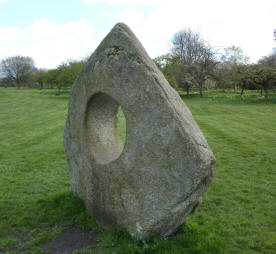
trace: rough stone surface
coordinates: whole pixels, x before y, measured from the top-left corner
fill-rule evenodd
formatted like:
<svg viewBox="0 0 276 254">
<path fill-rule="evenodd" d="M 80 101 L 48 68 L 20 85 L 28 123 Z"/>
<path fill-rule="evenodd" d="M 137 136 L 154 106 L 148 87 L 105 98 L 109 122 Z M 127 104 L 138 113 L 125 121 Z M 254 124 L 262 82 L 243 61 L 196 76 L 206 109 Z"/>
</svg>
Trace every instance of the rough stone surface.
<svg viewBox="0 0 276 254">
<path fill-rule="evenodd" d="M 70 173 L 72 189 L 85 203 L 88 209 L 98 221 L 104 225 L 113 226 L 127 231 L 135 238 L 142 239 L 155 235 L 167 236 L 174 232 L 186 219 L 189 214 L 193 212 L 210 183 L 212 179 L 212 168 L 215 158 L 198 126 L 194 120 L 191 113 L 177 93 L 168 83 L 162 74 L 147 54 L 137 38 L 126 25 L 118 23 L 100 44 L 80 73 L 73 87 L 70 100 L 68 116 L 65 129 L 64 142 L 67 160 Z M 125 146 L 120 140 L 117 127 L 117 112 L 120 105 L 123 110 L 127 125 Z"/>
</svg>

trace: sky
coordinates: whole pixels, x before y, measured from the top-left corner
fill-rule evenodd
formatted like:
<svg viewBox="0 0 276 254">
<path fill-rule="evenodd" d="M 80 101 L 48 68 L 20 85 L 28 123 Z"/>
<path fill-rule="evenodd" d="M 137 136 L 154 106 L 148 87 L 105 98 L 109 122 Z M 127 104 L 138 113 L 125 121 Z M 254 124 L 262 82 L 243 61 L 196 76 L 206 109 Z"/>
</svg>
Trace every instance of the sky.
<svg viewBox="0 0 276 254">
<path fill-rule="evenodd" d="M 123 22 L 130 27 L 142 43 L 151 58 L 168 53 L 170 49 L 172 36 L 181 29 L 190 28 L 195 32 L 199 32 L 210 45 L 219 50 L 233 45 L 239 46 L 250 59 L 252 63 L 264 56 L 270 54 L 276 43 L 273 39 L 273 32 L 276 27 L 276 0 L 168 0 L 0 0 L 0 61 L 4 58 L 17 55 L 28 56 L 33 58 L 37 67 L 50 69 L 56 67 L 63 62 L 70 59 L 79 60 L 90 55 L 116 23 Z"/>
</svg>

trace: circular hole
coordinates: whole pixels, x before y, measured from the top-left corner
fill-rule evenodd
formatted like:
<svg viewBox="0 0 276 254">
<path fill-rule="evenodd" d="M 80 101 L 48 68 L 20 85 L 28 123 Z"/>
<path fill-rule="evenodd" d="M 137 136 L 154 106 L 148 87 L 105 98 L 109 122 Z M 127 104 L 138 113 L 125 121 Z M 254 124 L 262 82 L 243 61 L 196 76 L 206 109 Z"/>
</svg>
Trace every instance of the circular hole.
<svg viewBox="0 0 276 254">
<path fill-rule="evenodd" d="M 125 117 L 121 106 L 120 105 L 118 110 L 117 117 L 117 126 L 120 138 L 123 144 L 125 144 L 126 136 L 126 119 Z"/>
<path fill-rule="evenodd" d="M 117 159 L 121 154 L 123 150 L 125 142 L 126 134 L 126 120 L 123 111 L 118 102 L 108 95 L 103 93 L 98 93 L 89 100 L 87 107 L 85 122 L 85 138 L 86 146 L 89 152 L 98 164 L 107 164 Z"/>
</svg>

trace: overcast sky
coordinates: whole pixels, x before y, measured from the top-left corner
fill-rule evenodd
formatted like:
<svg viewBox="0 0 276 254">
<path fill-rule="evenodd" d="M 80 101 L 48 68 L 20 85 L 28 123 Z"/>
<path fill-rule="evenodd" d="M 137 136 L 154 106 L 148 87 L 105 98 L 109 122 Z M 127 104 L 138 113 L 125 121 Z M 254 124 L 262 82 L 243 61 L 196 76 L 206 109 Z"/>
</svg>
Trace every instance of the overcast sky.
<svg viewBox="0 0 276 254">
<path fill-rule="evenodd" d="M 251 62 L 255 62 L 261 57 L 270 53 L 276 44 L 273 40 L 273 31 L 276 27 L 276 0 L 171 0 L 0 0 L 0 60 L 7 57 L 17 55 L 30 56 L 34 59 L 36 66 L 44 68 L 53 68 L 68 59 L 79 59 L 91 54 L 110 29 L 118 22 L 124 22 L 130 27 L 140 40 L 151 57 L 165 54 L 169 51 L 172 35 L 181 29 L 188 28 L 198 32 L 213 46 L 221 48 L 233 45 L 241 47 L 245 54 L 250 57 Z"/>
</svg>

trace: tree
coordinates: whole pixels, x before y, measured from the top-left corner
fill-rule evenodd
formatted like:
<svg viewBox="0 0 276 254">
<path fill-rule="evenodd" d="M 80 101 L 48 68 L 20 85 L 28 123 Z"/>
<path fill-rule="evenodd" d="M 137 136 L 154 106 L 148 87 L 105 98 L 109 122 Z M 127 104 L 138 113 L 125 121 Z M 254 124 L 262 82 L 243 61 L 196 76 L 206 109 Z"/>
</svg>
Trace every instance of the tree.
<svg viewBox="0 0 276 254">
<path fill-rule="evenodd" d="M 34 73 L 33 74 L 33 78 L 34 82 L 35 82 L 39 85 L 40 89 L 43 89 L 44 88 L 44 84 L 43 80 L 44 76 L 47 71 L 48 70 L 44 69 L 40 68 L 41 69 L 35 69 Z"/>
<path fill-rule="evenodd" d="M 22 85 L 22 84 L 26 83 L 31 80 L 32 75 L 35 68 L 33 59 L 31 57 L 17 56 L 12 56 L 14 57 L 9 57 L 1 61 L 1 70 L 2 76 L 11 82 L 13 82 L 19 89 Z"/>
<path fill-rule="evenodd" d="M 215 59 L 215 54 L 213 50 L 201 37 L 199 33 L 194 32 L 190 29 L 180 31 L 173 36 L 172 42 L 172 46 L 171 53 L 172 51 L 172 56 L 178 59 L 178 64 L 183 66 L 179 68 L 183 69 L 182 70 L 186 69 L 186 71 L 183 71 L 184 75 L 189 73 L 189 77 L 192 77 L 192 80 L 198 85 L 200 92 L 200 97 L 203 97 L 203 87 L 206 80 L 210 78 L 214 77 L 214 72 L 215 66 L 217 62 Z M 178 83 L 183 80 L 178 74 Z"/>
<path fill-rule="evenodd" d="M 232 76 L 235 83 L 241 87 L 241 91 L 240 95 L 242 96 L 244 92 L 245 89 L 254 88 L 256 88 L 256 81 L 255 83 L 256 77 L 256 73 L 253 65 L 237 65 L 233 67 L 231 71 L 233 73 Z"/>
<path fill-rule="evenodd" d="M 79 72 L 83 65 L 84 65 L 85 61 L 74 61 L 70 60 L 60 65 L 55 69 L 50 70 L 44 75 L 43 80 L 46 84 L 50 84 L 51 86 L 55 86 L 59 89 L 57 95 L 60 95 L 61 91 L 61 89 L 67 87 L 71 87 L 73 84 Z"/>
<path fill-rule="evenodd" d="M 260 87 L 264 90 L 265 94 L 265 99 L 267 102 L 268 98 L 268 93 L 269 89 L 271 89 L 275 87 L 276 79 L 276 68 L 274 67 L 259 65 L 245 65 L 241 66 L 237 66 L 236 69 L 238 75 L 234 76 L 237 77 L 236 81 L 241 87 L 241 95 L 243 95 L 244 90 L 252 88 L 255 89 L 259 87 Z"/>
<path fill-rule="evenodd" d="M 183 63 L 187 64 L 191 64 L 198 63 L 203 57 L 204 59 L 204 54 L 203 54 L 207 47 L 207 46 L 201 37 L 199 33 L 194 32 L 190 29 L 186 29 L 178 32 L 173 36 L 172 43 L 173 45 L 171 51 L 173 56 L 177 58 Z"/>
<path fill-rule="evenodd" d="M 162 55 L 155 58 L 153 60 L 159 69 L 161 70 L 165 77 L 172 87 L 177 88 L 177 83 L 174 76 L 175 60 L 170 54 L 165 54 L 167 55 Z"/>
<path fill-rule="evenodd" d="M 2 86 L 6 88 L 9 86 L 11 86 L 11 84 L 9 84 L 10 82 L 11 81 L 6 78 L 1 78 L 0 81 L 0 86 Z"/>
<path fill-rule="evenodd" d="M 60 70 L 56 69 L 52 69 L 50 70 L 49 70 L 43 75 L 43 79 L 42 79 L 44 83 L 50 85 L 51 88 L 54 88 L 52 87 L 57 86 L 58 82 L 58 76 L 60 72 Z"/>
<path fill-rule="evenodd" d="M 268 98 L 268 93 L 269 89 L 275 88 L 276 78 L 276 69 L 275 67 L 265 66 L 256 65 L 254 66 L 255 82 L 263 88 L 265 93 L 265 99 L 267 102 Z"/>
<path fill-rule="evenodd" d="M 186 65 L 183 63 L 179 63 L 179 64 L 175 66 L 174 71 L 175 79 L 177 80 L 178 86 L 186 91 L 186 95 L 189 96 L 191 87 L 195 84 L 195 80 L 191 68 L 194 68 L 190 65 Z"/>
<path fill-rule="evenodd" d="M 244 66 L 249 63 L 249 58 L 245 55 L 244 55 L 242 50 L 240 47 L 234 46 L 229 46 L 231 47 L 224 48 L 223 52 L 219 57 L 219 63 L 217 64 L 215 72 L 216 72 L 216 79 L 218 87 L 222 88 L 224 92 L 226 87 L 227 88 L 234 87 L 232 86 L 236 83 L 234 81 L 238 78 L 234 76 L 237 75 L 237 66 Z"/>
<path fill-rule="evenodd" d="M 217 64 L 214 72 L 215 76 L 215 80 L 217 85 L 217 87 L 222 88 L 223 92 L 224 92 L 226 88 L 233 88 L 235 83 L 233 81 L 233 75 L 236 73 L 232 71 L 232 67 L 231 67 L 227 64 L 221 62 Z"/>
<path fill-rule="evenodd" d="M 275 58 L 275 54 L 273 53 L 269 54 L 268 56 L 264 56 L 260 59 L 258 60 L 258 64 L 266 66 L 276 66 Z"/>
<path fill-rule="evenodd" d="M 59 72 L 57 85 L 59 90 L 59 95 L 60 93 L 60 89 L 66 87 L 72 87 L 73 84 L 81 68 L 83 67 L 84 63 L 83 61 L 77 62 L 79 61 L 72 61 L 70 60 L 65 63 L 61 64 L 58 68 Z"/>
<path fill-rule="evenodd" d="M 220 57 L 220 61 L 231 66 L 236 65 L 248 64 L 249 62 L 249 57 L 245 55 L 244 54 L 241 48 L 233 45 L 234 46 L 232 46 L 225 48 L 224 47 L 224 52 Z"/>
</svg>

